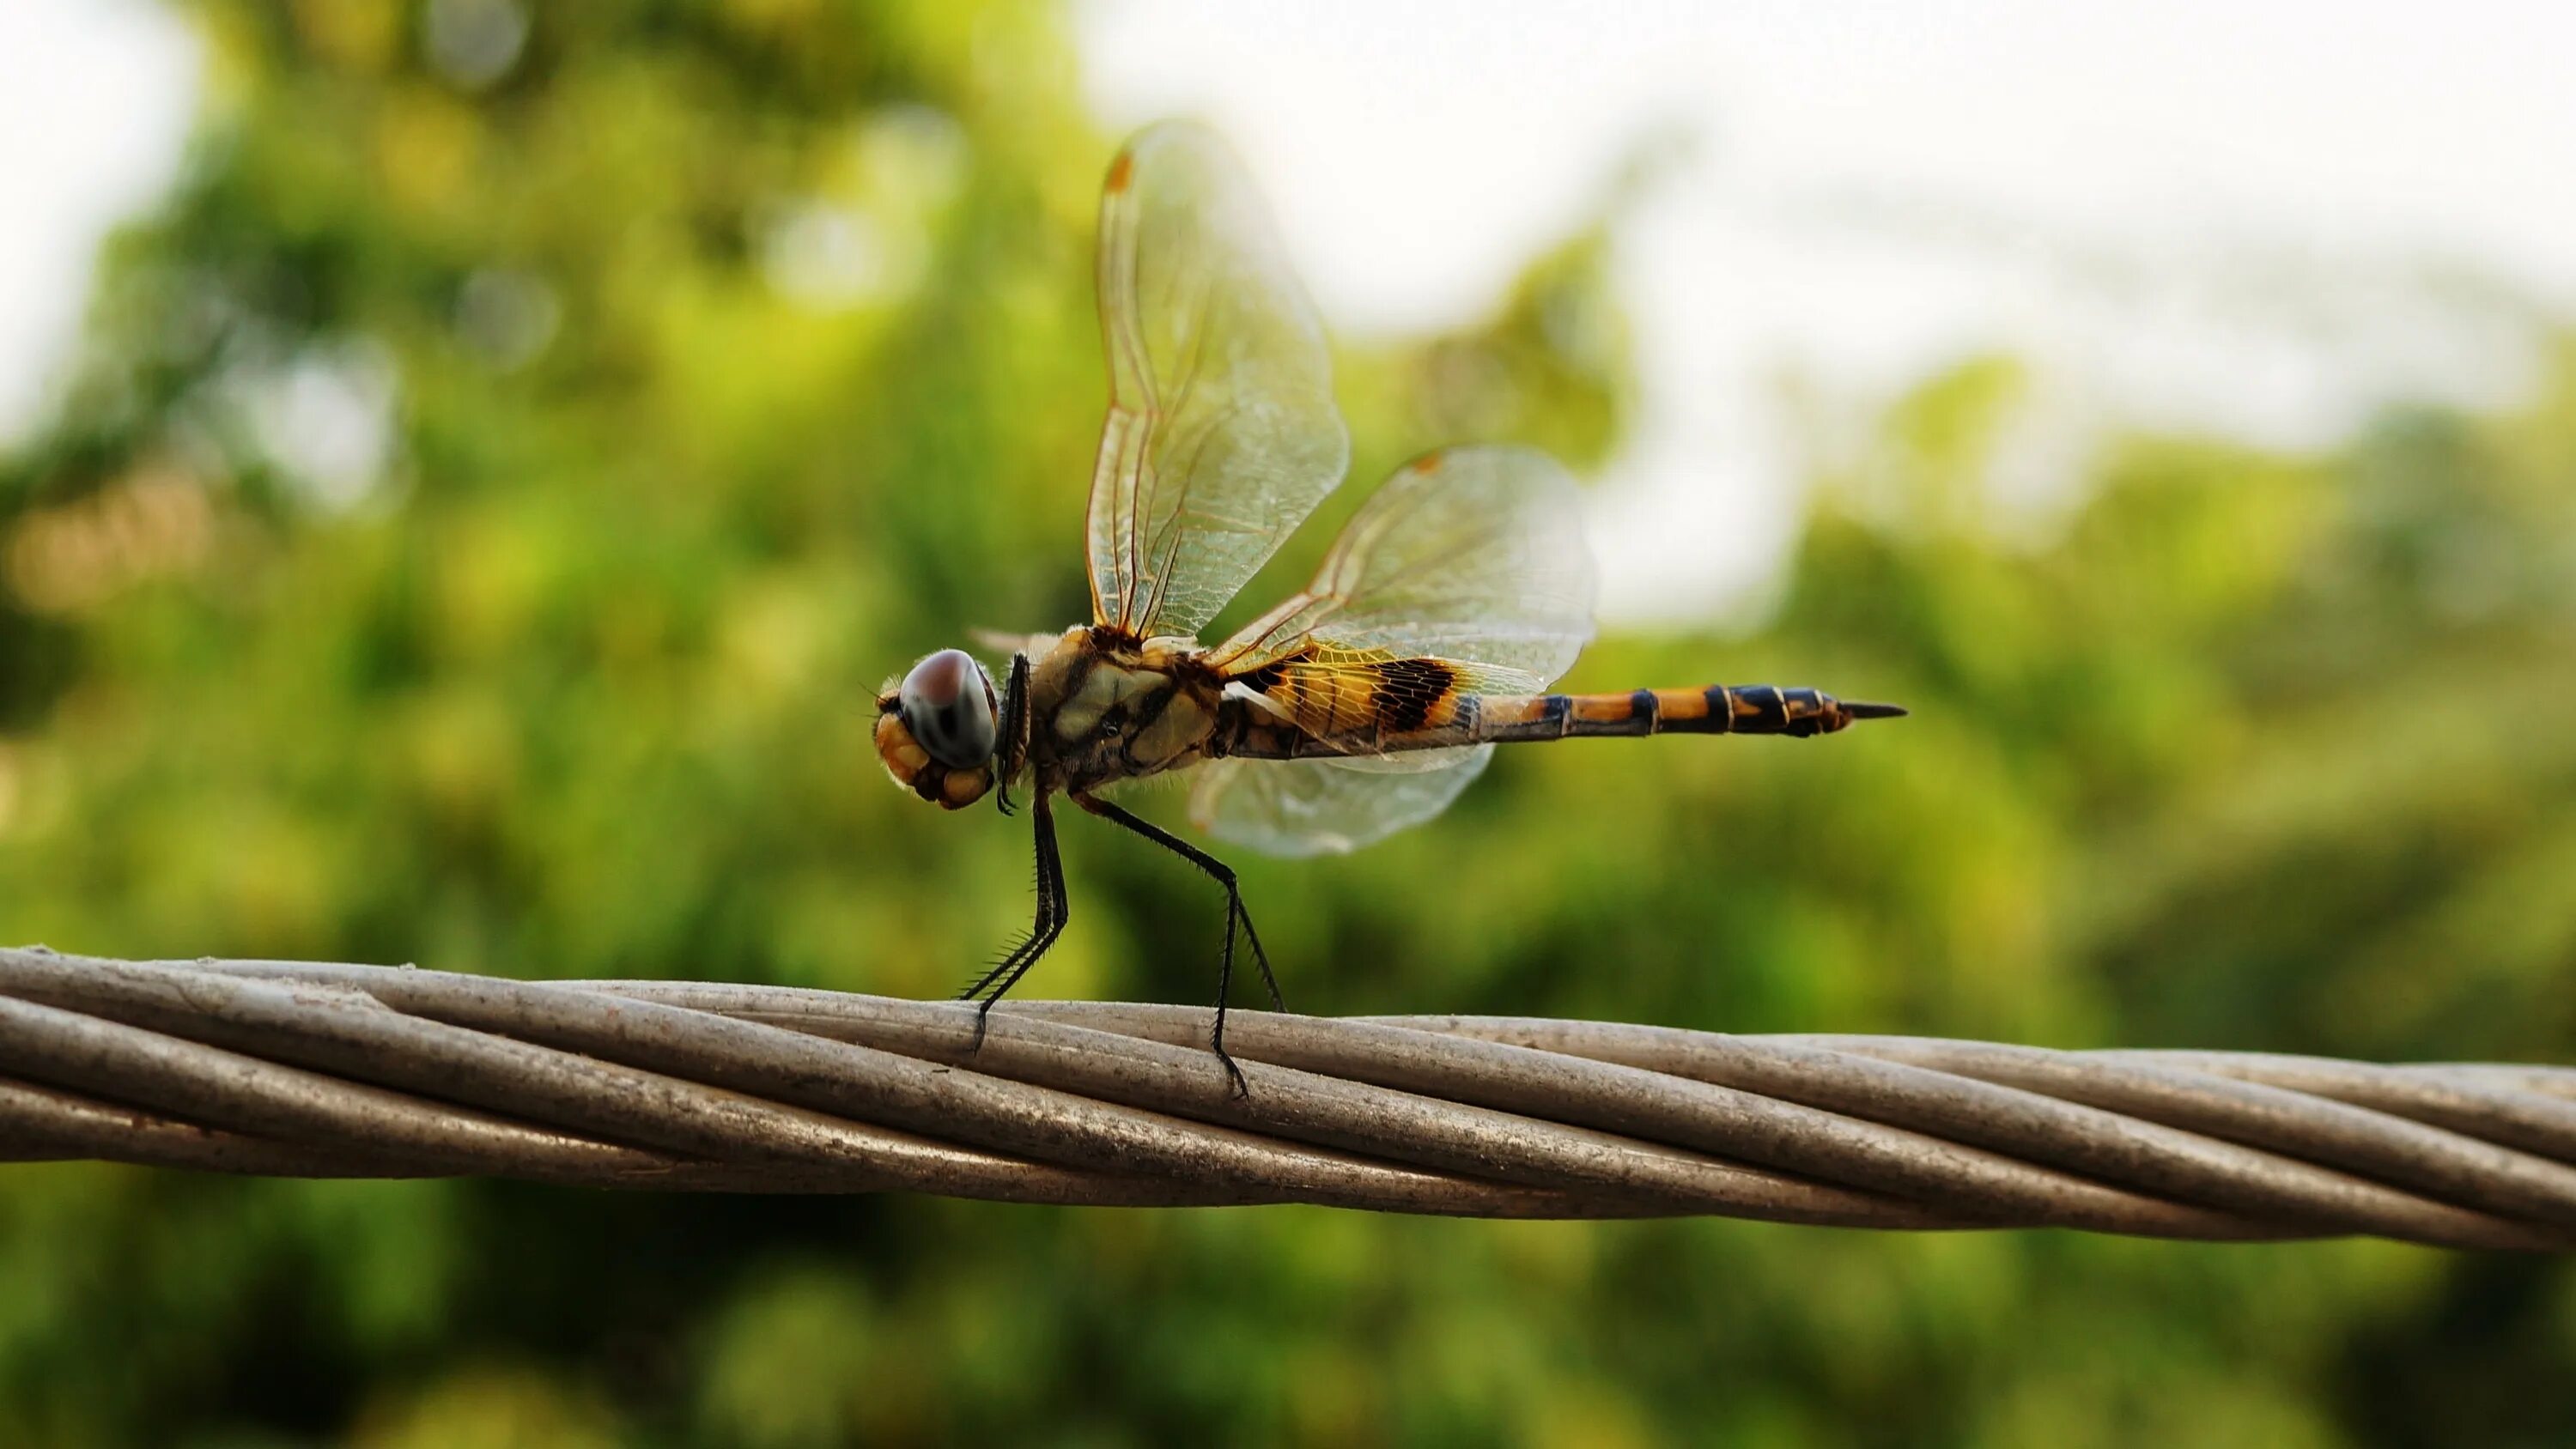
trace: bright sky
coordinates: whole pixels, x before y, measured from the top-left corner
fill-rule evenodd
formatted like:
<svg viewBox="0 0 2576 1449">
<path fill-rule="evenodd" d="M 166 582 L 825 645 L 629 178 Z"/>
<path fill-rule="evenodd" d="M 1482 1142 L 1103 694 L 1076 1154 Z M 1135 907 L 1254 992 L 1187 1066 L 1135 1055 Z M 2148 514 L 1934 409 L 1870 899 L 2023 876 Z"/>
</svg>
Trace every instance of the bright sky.
<svg viewBox="0 0 2576 1449">
<path fill-rule="evenodd" d="M 2438 258 L 2565 304 L 2576 296 L 2575 6 L 2460 0 L 2437 7 L 2358 0 L 2171 0 L 2153 7 L 2001 0 L 1848 5 L 1316 0 L 1207 6 L 1179 0 L 1087 0 L 1077 11 L 1093 106 L 1116 126 L 1179 111 L 1209 117 L 1232 135 L 1261 178 L 1331 325 L 1346 331 L 1469 319 L 1494 304 L 1516 263 L 1581 221 L 1619 159 L 1649 137 L 1687 137 L 1689 154 L 1633 215 L 1619 277 L 1643 344 L 1643 426 L 1601 493 L 1593 524 L 1611 618 L 1699 615 L 1756 591 L 1795 518 L 1797 467 L 1777 393 L 1788 369 L 1865 400 L 1978 348 L 2007 347 L 2043 361 L 2055 419 L 2142 417 L 2284 440 L 2324 438 L 2391 394 L 2496 398 L 2529 360 L 2529 334 L 2424 275 Z M 2035 471 L 2069 456 L 2036 439 Z"/>
<path fill-rule="evenodd" d="M 2530 293 L 2564 313 L 2576 295 L 2575 6 L 2459 0 L 2435 8 L 2360 0 L 2105 6 L 2002 0 L 1850 5 L 1312 0 L 1075 0 L 1090 97 L 1112 127 L 1183 111 L 1215 120 L 1247 155 L 1332 326 L 1352 335 L 1468 319 L 1493 306 L 1518 263 L 1584 219 L 1621 159 L 1649 140 L 1681 141 L 1677 159 L 1631 214 L 1619 279 L 1643 345 L 1643 425 L 1600 492 L 1594 530 L 1614 619 L 1701 614 L 1756 593 L 1795 514 L 1797 466 L 1777 398 L 1790 371 L 1865 401 L 1977 348 L 2006 347 L 2041 360 L 2060 420 L 2143 417 L 2290 441 L 2328 436 L 2380 398 L 2421 393 L 2489 400 L 2508 393 L 2528 360 L 2529 333 L 2481 287 Z M 88 260 L 103 229 L 168 183 L 195 94 L 196 52 L 178 25 L 139 0 L 0 0 L 0 159 L 14 190 L 0 234 L 0 439 L 29 425 L 75 331 Z M 2030 490 L 2044 494 L 2061 453 L 2034 450 Z"/>
<path fill-rule="evenodd" d="M 140 0 L 0 0 L 0 320 L 0 444 L 30 428 L 77 335 L 96 247 L 110 227 L 157 196 L 174 179 L 198 91 L 198 47 L 168 14 Z"/>
</svg>

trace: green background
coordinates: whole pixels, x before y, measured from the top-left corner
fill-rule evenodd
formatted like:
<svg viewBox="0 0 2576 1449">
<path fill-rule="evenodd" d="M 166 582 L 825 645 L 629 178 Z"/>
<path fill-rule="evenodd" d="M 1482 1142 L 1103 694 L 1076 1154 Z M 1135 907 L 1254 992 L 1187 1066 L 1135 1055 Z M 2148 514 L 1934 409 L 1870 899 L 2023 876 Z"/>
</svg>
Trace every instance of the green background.
<svg viewBox="0 0 2576 1449">
<path fill-rule="evenodd" d="M 1082 614 L 1081 503 L 1104 392 L 1088 273 L 1097 179 L 1114 143 L 1080 108 L 1062 14 L 1042 5 L 601 2 L 543 7 L 515 67 L 479 86 L 437 70 L 403 7 L 205 0 L 210 101 L 179 190 L 111 246 L 79 371 L 53 421 L 0 466 L 0 938 L 112 956 L 314 956 L 524 975 L 740 978 L 919 996 L 949 991 L 1026 922 L 1025 824 L 930 810 L 886 785 L 866 742 L 874 689 L 969 626 L 1056 628 Z M 1576 688 L 1776 679 L 1908 703 L 1916 717 L 1823 743 L 1638 741 L 1511 753 L 1443 820 L 1351 858 L 1239 864 L 1292 1003 L 1316 1012 L 1494 1011 L 1760 1031 L 1896 1031 L 2046 1043 L 2254 1048 L 2379 1058 L 2576 1059 L 2576 345 L 2510 414 L 2398 409 L 2311 453 L 2136 433 L 2106 438 L 2055 507 L 2000 506 L 1991 484 L 2044 401 L 2010 359 L 1965 359 L 1860 427 L 1820 428 L 1805 519 L 1776 597 L 1736 628 L 1605 638 L 1569 677 Z M 494 1184 L 245 1182 L 64 1163 L 0 1167 L 0 1444 L 791 1445 L 954 1437 L 1056 1443 L 2555 1445 L 2576 1442 L 2576 1277 L 2564 1263 L 2363 1243 L 2214 1248 L 2032 1234 L 1904 1237 L 1729 1223 L 1491 1224 L 1303 1210 L 1065 1211 L 911 1199 L 657 1198 Z M 1370 481 L 1429 444 L 1515 438 L 1594 471 L 1630 420 L 1632 360 L 1605 271 L 1612 217 L 1540 257 L 1484 323 L 1446 335 L 1339 339 L 1357 482 L 1268 578 L 1285 586 Z M 1079 816 L 1064 825 L 1076 915 L 1034 993 L 1196 1002 L 1208 993 L 1219 903 L 1183 864 Z M 392 433 L 381 482 L 358 489 L 294 445 L 304 401 L 390 384 Z"/>
</svg>

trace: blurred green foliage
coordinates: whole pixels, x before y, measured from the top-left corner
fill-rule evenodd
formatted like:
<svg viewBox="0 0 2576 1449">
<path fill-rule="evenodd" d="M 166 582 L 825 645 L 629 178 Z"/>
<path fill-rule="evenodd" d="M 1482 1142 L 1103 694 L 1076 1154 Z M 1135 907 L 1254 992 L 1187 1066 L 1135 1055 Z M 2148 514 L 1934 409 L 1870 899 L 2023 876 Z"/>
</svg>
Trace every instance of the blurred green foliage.
<svg viewBox="0 0 2576 1449">
<path fill-rule="evenodd" d="M 1078 109 L 1061 15 L 1042 5 L 637 0 L 547 7 L 202 1 L 214 100 L 177 196 L 113 246 L 83 366 L 53 426 L 0 463 L 0 936 L 107 954 L 324 957 L 561 976 L 682 975 L 939 995 L 1003 943 L 1029 904 L 1025 832 L 988 811 L 945 819 L 885 785 L 865 741 L 873 688 L 968 625 L 1058 627 L 1081 612 L 1078 521 L 1103 388 L 1091 310 L 1089 221 L 1107 138 Z M 2498 418 L 2410 410 L 2312 456 L 2145 435 L 2112 440 L 2054 512 L 1998 506 L 1989 484 L 2032 420 L 2015 367 L 1980 361 L 1933 380 L 1823 461 L 1776 612 L 1758 630 L 1605 640 L 1574 676 L 1595 688 L 1771 677 L 1906 701 L 1916 718 L 1821 745 L 1618 742 L 1508 755 L 1445 820 L 1348 860 L 1245 864 L 1252 902 L 1301 1007 L 1587 1015 L 1740 1030 L 1871 1030 L 2412 1057 L 2576 1058 L 2576 347 L 2526 408 Z M 2212 1248 L 2024 1235 L 1899 1238 L 1712 1222 L 1577 1225 L 1416 1222 L 1319 1211 L 1087 1212 L 956 1203 L 616 1197 L 493 1183 L 243 1183 L 74 1164 L 0 1169 L 0 1443 L 802 1446 L 944 1437 L 1082 1444 L 2555 1444 L 2576 1441 L 2576 1277 L 2565 1265 L 2361 1244 Z M 1590 466 L 1617 443 L 1629 365 L 1596 231 L 1537 261 L 1487 326 L 1347 352 L 1341 373 L 1363 487 L 1417 447 L 1464 438 L 1526 438 Z M 1176 861 L 1074 821 L 1075 919 L 1038 992 L 1199 1001 L 1218 904 Z"/>
</svg>

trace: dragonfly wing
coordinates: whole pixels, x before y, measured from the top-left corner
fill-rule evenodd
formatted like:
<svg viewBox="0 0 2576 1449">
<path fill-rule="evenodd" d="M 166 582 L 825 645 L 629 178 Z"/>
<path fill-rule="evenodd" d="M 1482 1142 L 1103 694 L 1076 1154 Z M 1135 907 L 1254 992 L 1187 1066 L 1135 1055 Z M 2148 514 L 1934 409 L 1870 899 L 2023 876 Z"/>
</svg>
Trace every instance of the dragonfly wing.
<svg viewBox="0 0 2576 1449">
<path fill-rule="evenodd" d="M 1112 392 L 1089 505 L 1088 545 L 1095 620 L 1137 636 L 1194 635 L 1233 597 L 1341 478 L 1348 464 L 1348 437 L 1331 395 L 1328 351 L 1316 312 L 1284 260 L 1270 220 L 1241 165 L 1213 134 L 1195 125 L 1168 123 L 1144 131 L 1112 162 L 1100 216 L 1098 293 Z"/>
<path fill-rule="evenodd" d="M 1281 761 L 1217 760 L 1199 768 L 1189 807 L 1193 822 L 1216 838 L 1273 855 L 1300 856 L 1351 851 L 1439 814 L 1483 771 L 1494 747 L 1485 745 L 1417 752 L 1396 756 Z"/>
<path fill-rule="evenodd" d="M 1444 722 L 1460 694 L 1536 692 L 1564 671 L 1591 637 L 1595 571 L 1581 536 L 1579 496 L 1571 478 L 1546 454 L 1518 447 L 1473 447 L 1438 452 L 1402 468 L 1351 518 L 1308 587 L 1204 656 L 1272 715 L 1345 755 L 1294 760 L 1223 759 L 1208 765 L 1192 799 L 1193 818 L 1216 836 L 1280 855 L 1352 850 L 1437 814 L 1483 771 L 1491 745 L 1376 753 L 1376 740 Z"/>
<path fill-rule="evenodd" d="M 1541 691 L 1546 683 L 1539 676 L 1503 667 L 1345 647 L 1335 642 L 1309 639 L 1293 655 L 1231 677 L 1228 690 L 1239 690 L 1273 720 L 1282 721 L 1351 762 L 1384 771 L 1407 772 L 1420 767 L 1408 761 L 1420 751 L 1384 752 L 1385 739 L 1452 723 L 1459 697 L 1476 694 L 1528 695 Z"/>
<path fill-rule="evenodd" d="M 1543 452 L 1514 446 L 1478 446 L 1436 452 L 1400 468 L 1348 522 L 1308 587 L 1209 652 L 1206 661 L 1238 679 L 1274 665 L 1323 664 L 1356 654 L 1441 660 L 1510 674 L 1516 684 L 1543 684 L 1561 675 L 1591 637 L 1596 574 L 1582 537 L 1579 492 L 1564 470 Z"/>
</svg>

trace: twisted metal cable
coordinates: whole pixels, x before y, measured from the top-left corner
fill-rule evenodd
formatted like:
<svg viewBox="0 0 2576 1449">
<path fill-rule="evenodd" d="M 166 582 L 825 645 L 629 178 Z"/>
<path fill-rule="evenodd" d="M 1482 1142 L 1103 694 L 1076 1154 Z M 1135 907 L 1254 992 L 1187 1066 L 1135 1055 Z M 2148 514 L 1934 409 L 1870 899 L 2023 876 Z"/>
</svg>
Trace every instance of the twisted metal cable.
<svg viewBox="0 0 2576 1449">
<path fill-rule="evenodd" d="M 1735 1036 L 1621 1024 L 1469 1017 L 1314 1018 L 1240 1011 L 1227 1035 L 1250 1089 L 1241 1097 L 1204 1045 L 1205 1010 L 1124 1004 L 1006 1003 L 978 1045 L 972 1008 L 784 987 L 638 981 L 533 983 L 402 968 L 292 962 L 124 962 L 0 948 L 0 1160 L 87 1158 L 265 1175 L 395 1177 L 484 1174 L 599 1187 L 778 1192 L 916 1191 L 1030 1202 L 1143 1206 L 1301 1202 L 1418 1213 L 1522 1217 L 1730 1216 L 1881 1229 L 2060 1227 L 2173 1238 L 2251 1240 L 2366 1234 L 2458 1247 L 2560 1250 L 2576 1247 L 2576 1068 L 2468 1065 L 2388 1066 L 2239 1052 L 2077 1052 L 1903 1037 Z"/>
</svg>

